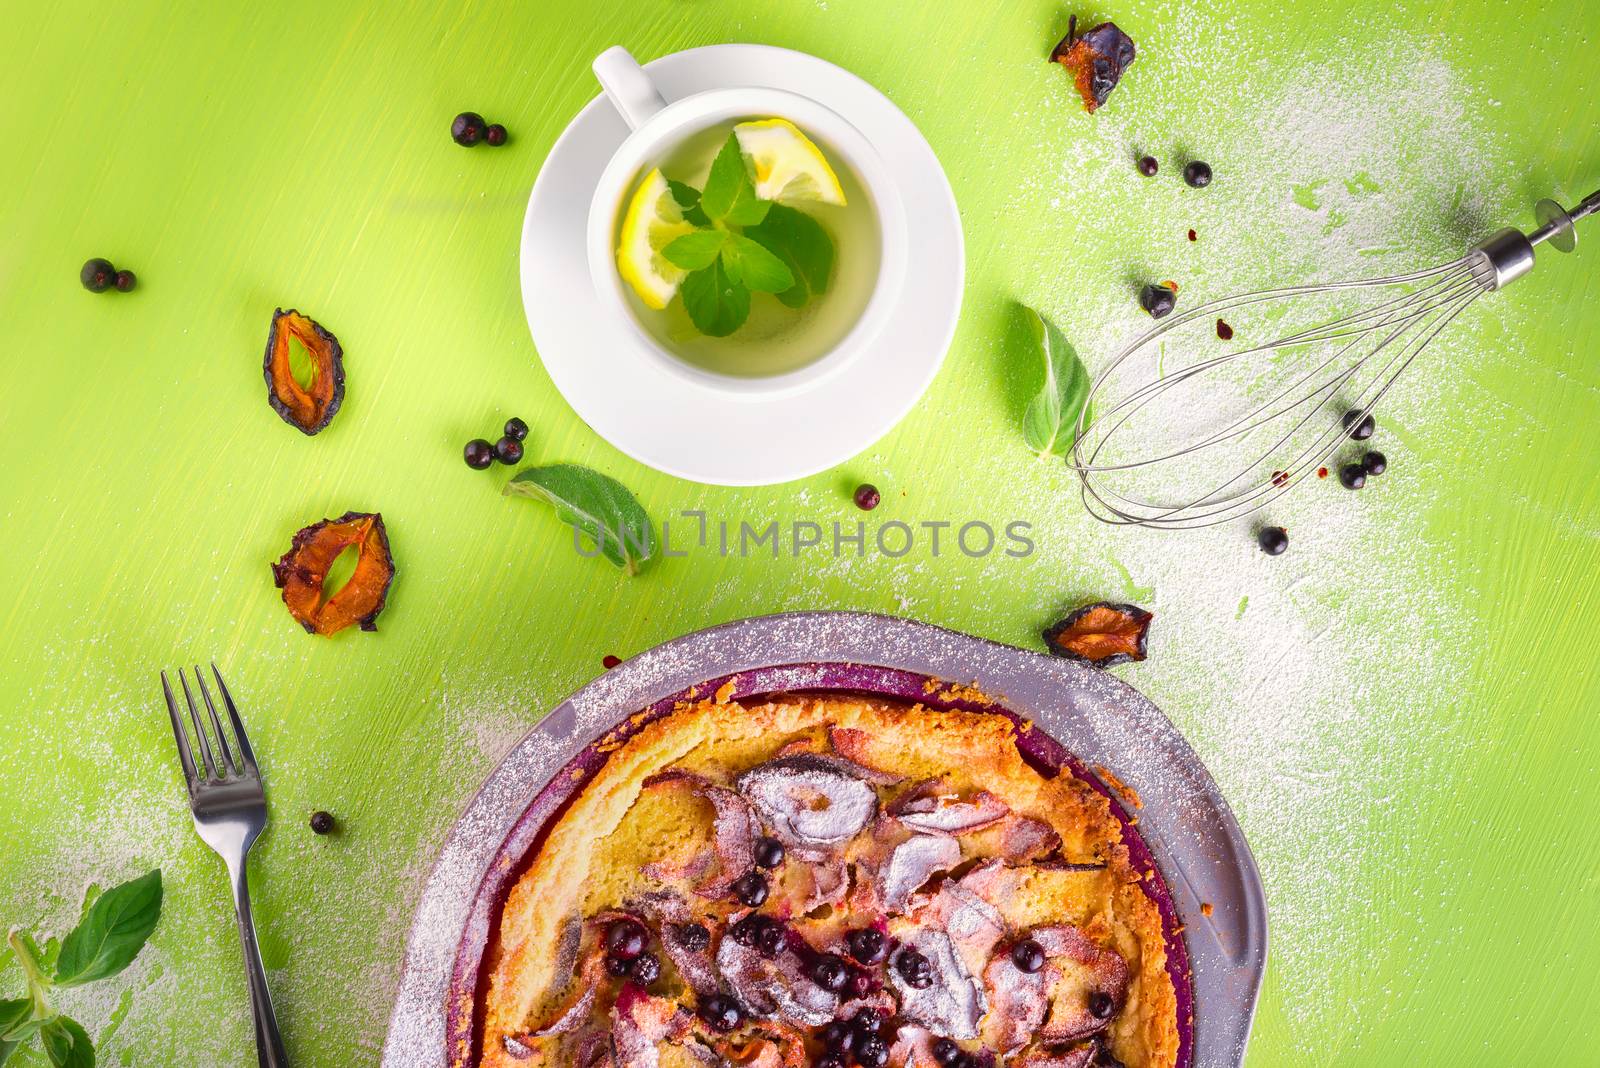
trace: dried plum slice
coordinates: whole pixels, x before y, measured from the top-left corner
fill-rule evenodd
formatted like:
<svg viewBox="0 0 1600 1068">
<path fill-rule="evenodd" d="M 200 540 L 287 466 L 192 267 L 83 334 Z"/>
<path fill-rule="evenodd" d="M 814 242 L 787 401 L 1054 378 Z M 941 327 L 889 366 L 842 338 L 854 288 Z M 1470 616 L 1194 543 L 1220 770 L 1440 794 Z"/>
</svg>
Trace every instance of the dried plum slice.
<svg viewBox="0 0 1600 1068">
<path fill-rule="evenodd" d="M 1006 933 L 1006 921 L 997 907 L 960 882 L 945 880 L 925 906 L 916 912 L 917 922 L 943 930 L 951 939 L 969 972 L 976 973 L 984 968 L 996 946 Z"/>
<path fill-rule="evenodd" d="M 710 951 L 708 933 L 704 927 L 693 924 L 693 916 L 686 901 L 671 891 L 652 891 L 639 896 L 634 903 L 657 927 L 662 948 L 678 973 L 699 998 L 705 998 L 719 992 L 720 982 Z M 691 935 L 691 930 L 698 930 L 701 936 L 698 940 Z"/>
<path fill-rule="evenodd" d="M 913 1024 L 907 1024 L 898 1028 L 891 1046 L 889 1063 L 892 1068 L 941 1068 L 932 1048 L 934 1037 L 927 1029 Z"/>
<path fill-rule="evenodd" d="M 664 785 L 681 784 L 693 790 L 713 806 L 713 849 L 718 866 L 715 876 L 707 875 L 714 867 L 708 859 L 695 858 L 681 868 L 681 873 L 696 880 L 695 893 L 713 899 L 723 896 L 732 884 L 751 870 L 754 863 L 754 842 L 761 831 L 750 803 L 734 789 L 715 784 L 696 774 L 678 769 L 670 769 L 647 778 L 642 785 L 647 789 Z M 645 874 L 671 874 L 671 869 L 663 866 Z"/>
<path fill-rule="evenodd" d="M 806 892 L 799 910 L 803 913 L 811 913 L 826 906 L 837 906 L 843 903 L 850 889 L 850 869 L 842 858 L 827 857 L 804 865 Z"/>
<path fill-rule="evenodd" d="M 612 1046 L 618 1068 L 657 1068 L 660 1062 L 659 1046 L 663 1041 L 674 1042 L 682 1040 L 693 1027 L 693 1015 L 673 1000 L 648 994 L 632 981 L 624 983 L 612 1011 Z"/>
<path fill-rule="evenodd" d="M 962 855 L 959 843 L 951 837 L 935 835 L 914 835 L 892 849 L 878 871 L 876 886 L 880 907 L 889 914 L 900 914 L 906 912 L 912 896 L 938 872 L 948 871 L 961 863 Z"/>
<path fill-rule="evenodd" d="M 1006 860 L 1021 862 L 1048 855 L 1060 848 L 1062 843 L 1059 834 L 1048 823 L 1034 818 L 1013 814 L 1001 829 L 1001 851 Z"/>
<path fill-rule="evenodd" d="M 951 940 L 944 932 L 922 927 L 903 935 L 903 945 L 890 960 L 886 975 L 901 1000 L 901 1013 L 908 1020 L 926 1027 L 936 1035 L 961 1040 L 979 1037 L 979 1023 L 987 1009 L 986 999 L 979 984 L 965 969 Z M 932 969 L 933 981 L 925 987 L 912 986 L 896 966 L 898 956 L 906 951 L 908 945 L 926 958 Z"/>
<path fill-rule="evenodd" d="M 983 977 L 992 1010 L 985 1019 L 983 1032 L 986 1045 L 1008 1054 L 1026 1044 L 1043 1024 L 1050 1006 L 1049 989 L 1061 973 L 1048 964 L 1031 974 L 1020 969 L 1012 959 L 1010 947 L 1005 947 L 993 956 L 984 970 Z"/>
<path fill-rule="evenodd" d="M 982 829 L 1000 821 L 1010 812 L 1009 808 L 1000 798 L 982 789 L 965 802 L 959 796 L 933 790 L 907 800 L 894 814 L 901 823 L 913 831 L 926 834 L 961 835 Z"/>
<path fill-rule="evenodd" d="M 1116 952 L 1097 946 L 1080 928 L 1067 924 L 1056 924 L 1035 928 L 1028 935 L 1042 947 L 1049 958 L 1062 971 L 1062 980 L 1051 989 L 1051 1008 L 1047 1021 L 1039 1033 L 1042 1038 L 1054 1044 L 1088 1037 L 1106 1028 L 1123 1006 L 1130 975 L 1126 961 Z M 1098 1013 L 1093 1009 L 1098 1000 L 1108 1010 Z"/>
<path fill-rule="evenodd" d="M 536 1026 L 518 1038 L 523 1040 L 571 1032 L 588 1022 L 604 979 L 604 948 L 597 944 L 586 957 L 576 972 L 566 994 L 546 1022 Z"/>
<path fill-rule="evenodd" d="M 1043 637 L 1049 651 L 1055 655 L 1099 667 L 1108 667 L 1127 662 L 1145 660 L 1147 653 L 1147 639 L 1152 613 L 1135 605 L 1098 602 L 1079 608 L 1045 631 Z"/>
<path fill-rule="evenodd" d="M 589 1022 L 600 990 L 605 980 L 605 947 L 601 939 L 593 937 L 579 959 L 585 930 L 598 931 L 601 925 L 592 921 L 587 925 L 575 914 L 564 929 L 558 946 L 555 976 L 570 975 L 571 979 L 542 1020 L 519 1034 L 506 1036 L 504 1042 L 506 1050 L 519 1059 L 531 1056 L 538 1039 L 574 1032 Z"/>
<path fill-rule="evenodd" d="M 853 838 L 876 815 L 877 795 L 868 782 L 848 772 L 849 762 L 811 754 L 797 754 L 765 763 L 739 776 L 735 785 L 785 844 L 816 850 L 839 846 Z"/>
<path fill-rule="evenodd" d="M 1126 70 L 1137 58 L 1136 48 L 1132 39 L 1112 22 L 1102 22 L 1079 36 L 1076 31 L 1076 16 L 1071 16 L 1068 34 L 1057 44 L 1050 57 L 1073 73 L 1076 88 L 1083 100 L 1086 112 L 1092 113 L 1103 104 Z"/>
<path fill-rule="evenodd" d="M 839 998 L 812 981 L 806 973 L 805 963 L 793 949 L 785 947 L 773 960 L 763 956 L 757 948 L 743 945 L 733 937 L 721 938 L 715 958 L 717 967 L 732 993 L 752 1016 L 765 1019 L 775 1017 L 800 1026 L 819 1027 L 834 1019 Z"/>
<path fill-rule="evenodd" d="M 315 321 L 293 309 L 276 309 L 272 319 L 263 362 L 269 402 L 282 419 L 308 435 L 315 435 L 329 424 L 341 406 L 344 394 L 344 373 L 341 347 L 337 339 Z M 296 379 L 291 360 L 291 341 L 298 341 L 310 356 L 312 369 L 309 383 L 303 387 Z"/>
<path fill-rule="evenodd" d="M 891 785 L 901 781 L 901 777 L 893 773 L 883 771 L 871 766 L 873 741 L 868 732 L 857 728 L 829 727 L 828 732 L 828 742 L 838 756 L 837 760 L 841 769 L 877 785 Z"/>
<path fill-rule="evenodd" d="M 325 519 L 296 532 L 290 548 L 272 568 L 275 582 L 290 613 L 308 632 L 327 636 L 354 624 L 367 631 L 376 630 L 376 618 L 381 612 L 396 571 L 381 514 L 350 511 L 336 519 Z M 329 597 L 324 595 L 324 582 L 335 560 L 349 547 L 356 546 L 358 554 L 354 570 L 347 582 Z"/>
</svg>

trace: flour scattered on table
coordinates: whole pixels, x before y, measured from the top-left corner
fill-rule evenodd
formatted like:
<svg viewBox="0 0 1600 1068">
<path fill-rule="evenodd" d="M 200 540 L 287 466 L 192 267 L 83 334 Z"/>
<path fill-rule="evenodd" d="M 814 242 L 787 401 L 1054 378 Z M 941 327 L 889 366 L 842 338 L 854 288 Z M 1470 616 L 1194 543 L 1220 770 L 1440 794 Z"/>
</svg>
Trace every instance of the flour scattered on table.
<svg viewBox="0 0 1600 1068">
<path fill-rule="evenodd" d="M 1273 973 L 1297 1036 L 1312 1050 L 1331 1029 L 1360 1029 L 1344 990 L 1365 969 L 1360 954 L 1423 914 L 1424 905 L 1400 886 L 1381 903 L 1365 898 L 1373 881 L 1358 843 L 1383 835 L 1415 836 L 1396 800 L 1419 769 L 1446 769 L 1465 744 L 1447 710 L 1460 649 L 1474 625 L 1450 548 L 1430 524 L 1442 467 L 1456 460 L 1458 424 L 1447 417 L 1460 386 L 1444 370 L 1474 360 L 1473 321 L 1495 323 L 1501 347 L 1516 346 L 1529 305 L 1516 300 L 1481 300 L 1455 329 L 1439 337 L 1379 410 L 1376 446 L 1389 455 L 1389 472 L 1356 494 L 1313 479 L 1264 513 L 1290 530 L 1290 552 L 1276 559 L 1257 551 L 1250 520 L 1192 533 L 1122 529 L 1112 539 L 1085 516 L 1069 472 L 1028 467 L 1043 550 L 1079 567 L 1072 587 L 1112 594 L 1133 583 L 1152 588 L 1151 660 L 1123 672 L 1173 717 L 1215 776 L 1248 835 L 1267 885 L 1273 934 Z M 1421 269 L 1456 257 L 1497 224 L 1528 222 L 1526 207 L 1508 197 L 1526 170 L 1480 121 L 1483 97 L 1421 39 L 1391 34 L 1379 53 L 1364 39 L 1339 56 L 1306 57 L 1295 70 L 1248 52 L 1222 54 L 1237 44 L 1185 9 L 1171 38 L 1195 44 L 1180 57 L 1163 57 L 1173 76 L 1159 97 L 1131 92 L 1040 154 L 1057 162 L 1025 181 L 1017 195 L 1019 213 L 1040 201 L 1063 220 L 1094 216 L 1107 183 L 1142 183 L 1140 215 L 1084 234 L 1090 246 L 1123 247 L 1152 277 L 1176 277 L 1189 306 L 1236 292 Z M 1085 285 L 1074 264 L 1042 263 L 1024 299 L 1058 318 L 1091 370 L 1149 326 L 1122 276 Z M 1134 171 L 1135 147 L 1174 146 L 1212 162 L 1217 181 L 1202 192 L 1160 185 Z M 1062 608 L 1060 585 L 1042 590 L 1034 618 L 1049 619 Z M 1084 545 L 1107 544 L 1103 566 L 1083 575 Z M 1206 109 L 1173 105 L 1203 98 Z M 1071 104 L 1056 92 L 1048 107 Z"/>
<path fill-rule="evenodd" d="M 428 726 L 413 742 L 427 748 L 425 782 L 396 767 L 361 779 L 371 786 L 344 796 L 363 808 L 340 812 L 340 828 L 330 837 L 312 835 L 300 810 L 339 790 L 311 744 L 297 750 L 260 744 L 268 728 L 252 722 L 267 780 L 272 819 L 253 866 L 252 888 L 260 943 L 282 1025 L 303 1043 L 315 1031 L 319 1047 L 344 1049 L 356 1064 L 377 1063 L 413 911 L 441 840 L 471 792 L 541 714 L 547 702 L 529 675 L 496 681 L 444 679 L 417 705 Z M 86 1026 L 106 1064 L 173 1063 L 178 1048 L 187 1063 L 217 1065 L 252 1064 L 253 1050 L 231 904 L 222 863 L 196 838 L 169 743 L 151 750 L 118 746 L 114 757 L 126 771 L 124 787 L 97 796 L 92 808 L 67 807 L 57 816 L 49 854 L 33 866 L 50 877 L 27 881 L 27 896 L 8 895 L 3 920 L 32 926 L 42 938 L 59 938 L 75 924 L 85 892 L 161 867 L 168 883 L 162 928 L 119 981 L 62 991 L 59 1006 Z M 114 697 L 54 717 L 98 726 L 82 734 L 97 748 L 110 733 L 139 731 L 157 714 L 146 694 L 136 701 Z M 169 932 L 179 927 L 207 932 L 198 942 L 178 946 Z M 360 719 L 361 708 L 326 708 L 328 720 Z M 363 810 L 410 813 L 405 820 L 367 820 Z M 0 972 L 0 992 L 10 992 L 6 974 Z M 232 678 L 243 701 L 251 691 Z"/>
<path fill-rule="evenodd" d="M 1259 860 L 1272 904 L 1274 979 L 1304 1045 L 1361 1028 L 1342 992 L 1364 973 L 1360 957 L 1431 906 L 1397 885 L 1378 903 L 1360 897 L 1374 880 L 1356 843 L 1384 834 L 1411 835 L 1398 769 L 1445 768 L 1465 743 L 1451 718 L 1452 649 L 1467 641 L 1474 622 L 1465 584 L 1429 516 L 1451 506 L 1433 495 L 1440 467 L 1454 459 L 1459 422 L 1444 417 L 1460 387 L 1437 369 L 1473 363 L 1473 322 L 1498 324 L 1501 347 L 1516 347 L 1532 304 L 1481 300 L 1379 411 L 1379 437 L 1391 470 L 1358 495 L 1323 482 L 1294 493 L 1272 517 L 1290 529 L 1290 553 L 1274 560 L 1257 551 L 1244 524 L 1198 533 L 1108 532 L 1083 514 L 1075 482 L 1060 465 L 1037 465 L 1016 440 L 994 439 L 970 518 L 983 518 L 990 499 L 1034 525 L 1034 557 L 864 562 L 848 557 L 733 561 L 742 574 L 719 582 L 674 631 L 763 611 L 882 599 L 880 608 L 981 621 L 993 635 L 1038 647 L 1035 632 L 1069 605 L 1135 587 L 1152 588 L 1151 660 L 1119 671 L 1154 699 L 1189 737 L 1234 806 Z M 1150 40 L 1136 75 L 1094 119 L 1040 134 L 1032 174 L 969 167 L 968 180 L 1016 185 L 1015 213 L 1034 219 L 1039 241 L 996 250 L 991 279 L 1058 320 L 1090 366 L 1146 324 L 1123 274 L 1093 276 L 1083 262 L 1112 262 L 1181 279 L 1185 302 L 1255 287 L 1380 274 L 1452 258 L 1487 226 L 1528 221 L 1509 191 L 1522 188 L 1527 169 L 1479 121 L 1487 98 L 1419 39 L 1382 26 L 1335 55 L 1270 56 L 1194 9 L 1164 5 L 1171 28 Z M 287 1029 L 309 1048 L 376 1065 L 413 909 L 444 834 L 489 771 L 571 680 L 531 668 L 509 681 L 433 677 L 415 664 L 405 700 L 381 699 L 414 718 L 382 736 L 393 768 L 324 767 L 315 744 L 263 748 L 275 816 L 256 883 L 263 944 Z M 26 863 L 59 876 L 5 875 L 4 918 L 60 934 L 72 925 L 87 885 L 125 879 L 159 863 L 170 879 L 167 924 L 202 935 L 181 947 L 158 935 L 128 974 L 129 1005 L 89 990 L 62 1004 L 82 1017 L 108 1064 L 248 1064 L 251 1048 L 230 906 L 219 862 L 194 838 L 167 748 L 127 766 L 125 787 L 63 812 L 48 844 L 29 843 Z M 150 730 L 151 693 L 35 713 L 72 725 L 97 760 L 128 759 L 111 735 Z M 1034 56 L 1040 98 L 1019 103 L 1018 118 L 1080 113 L 1069 87 Z M 1139 219 L 1105 219 L 1105 189 L 1142 182 Z M 1199 192 L 1173 184 L 1180 153 L 1203 155 L 1217 180 Z M 353 700 L 324 710 L 329 730 L 365 731 L 371 710 Z M 317 838 L 302 823 L 312 806 L 337 810 L 342 832 Z M 867 458 L 885 485 L 914 486 L 920 472 Z M 1164 153 L 1159 181 L 1134 172 L 1135 147 Z M 1037 592 L 1032 604 L 989 594 L 1019 584 Z M 941 419 L 961 419 L 961 407 L 935 391 Z M 259 677 L 293 670 L 300 661 L 256 664 Z M 968 220 L 975 255 L 989 238 L 979 220 Z M 782 568 L 806 581 L 773 581 L 761 569 Z"/>
</svg>

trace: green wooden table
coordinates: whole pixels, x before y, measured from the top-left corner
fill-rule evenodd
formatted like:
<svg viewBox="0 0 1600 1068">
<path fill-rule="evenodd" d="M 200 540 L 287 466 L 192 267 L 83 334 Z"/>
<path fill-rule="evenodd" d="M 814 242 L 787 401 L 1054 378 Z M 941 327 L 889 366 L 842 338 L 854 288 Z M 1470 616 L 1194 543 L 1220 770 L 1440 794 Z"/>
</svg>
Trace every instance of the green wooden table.
<svg viewBox="0 0 1600 1068">
<path fill-rule="evenodd" d="M 1594 1064 L 1599 838 L 1600 628 L 1590 616 L 1600 589 L 1600 237 L 1475 308 L 1426 356 L 1379 418 L 1391 470 L 1358 495 L 1315 483 L 1281 507 L 1291 552 L 1269 560 L 1239 526 L 1186 535 L 1111 530 L 1086 517 L 1065 468 L 1033 460 L 1017 427 L 1037 377 L 1018 303 L 1054 315 L 1091 365 L 1138 325 L 1130 280 L 1180 279 L 1184 301 L 1264 283 L 1384 272 L 1447 258 L 1489 227 L 1528 223 L 1532 199 L 1600 185 L 1600 102 L 1593 90 L 1597 3 L 1332 4 L 1319 11 L 1250 0 L 1195 5 L 1143 0 L 1078 13 L 1115 19 L 1138 40 L 1141 57 L 1105 109 L 1087 117 L 1046 55 L 1070 13 L 1053 0 L 915 3 L 884 0 L 543 0 L 537 4 L 5 4 L 0 77 L 0 327 L 0 923 L 64 932 L 87 890 L 161 865 L 170 889 L 162 926 L 125 981 L 65 1001 L 100 1039 L 104 1064 L 253 1064 L 239 959 L 220 865 L 191 833 L 155 673 L 214 656 L 236 687 L 267 769 L 274 821 L 256 856 L 256 909 L 291 1054 L 297 1065 L 376 1064 L 412 904 L 443 831 L 502 752 L 555 701 L 621 657 L 701 626 L 768 611 L 833 607 L 895 612 L 1026 646 L 1065 605 L 1112 595 L 1156 610 L 1151 660 L 1123 671 L 1185 730 L 1233 803 L 1259 859 L 1272 907 L 1273 952 L 1249 1064 Z M 590 434 L 553 390 L 527 333 L 517 283 L 518 232 L 529 187 L 556 135 L 593 92 L 590 57 L 619 41 L 643 59 L 719 40 L 782 44 L 836 61 L 878 85 L 919 124 L 944 162 L 963 212 L 970 261 L 961 327 L 943 372 L 910 418 L 860 458 L 802 483 L 751 491 L 704 488 L 646 471 Z M 468 471 L 459 448 L 515 414 L 530 421 L 529 460 L 588 463 L 626 482 L 658 518 L 693 508 L 730 521 L 854 520 L 847 488 L 867 478 L 886 495 L 872 521 L 1028 521 L 1038 549 L 1026 559 L 918 550 L 900 559 L 690 555 L 629 581 L 603 561 L 581 559 L 548 509 L 499 495 L 505 474 Z M 309 637 L 287 617 L 266 569 L 302 524 L 349 509 L 382 510 L 401 570 L 378 633 Z M 267 408 L 259 363 L 270 313 L 278 305 L 306 310 L 338 334 L 347 352 L 348 399 L 330 430 L 305 439 Z M 447 140 L 449 117 L 465 108 L 511 128 L 509 146 L 465 151 Z M 85 293 L 75 273 L 94 254 L 139 273 L 132 295 Z M 1218 181 L 1196 193 L 1175 176 L 1190 155 L 1210 161 Z M 305 822 L 315 808 L 336 813 L 341 833 L 316 838 Z M 1157 179 L 1134 172 L 1136 150 L 1162 159 Z"/>
</svg>

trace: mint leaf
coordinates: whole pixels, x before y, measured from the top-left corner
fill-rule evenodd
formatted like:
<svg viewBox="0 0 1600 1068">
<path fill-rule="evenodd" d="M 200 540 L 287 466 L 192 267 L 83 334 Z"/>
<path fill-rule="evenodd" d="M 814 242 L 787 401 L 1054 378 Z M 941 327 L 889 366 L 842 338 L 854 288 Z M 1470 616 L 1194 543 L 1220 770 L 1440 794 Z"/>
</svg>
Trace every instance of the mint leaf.
<svg viewBox="0 0 1600 1068">
<path fill-rule="evenodd" d="M 54 1016 L 26 1020 L 18 1025 L 10 1032 L 0 1039 L 0 1043 L 11 1043 L 20 1045 L 39 1032 L 44 1025 L 50 1021 Z"/>
<path fill-rule="evenodd" d="M 586 536 L 602 555 L 631 576 L 643 570 L 656 555 L 657 546 L 650 517 L 627 488 L 605 475 L 579 465 L 561 464 L 522 470 L 508 482 L 503 492 L 507 495 L 529 497 L 546 501 L 555 507 L 558 518 Z"/>
<path fill-rule="evenodd" d="M 1056 325 L 1034 310 L 1027 309 L 1044 369 L 1044 381 L 1040 391 L 1030 403 L 1024 417 L 1023 430 L 1025 443 L 1041 457 L 1064 456 L 1076 440 L 1079 415 L 1083 412 L 1087 428 L 1089 416 L 1086 405 L 1091 382 L 1088 374 L 1066 337 Z"/>
<path fill-rule="evenodd" d="M 50 1063 L 57 1068 L 95 1068 L 95 1050 L 83 1027 L 69 1017 L 59 1016 L 45 1023 L 40 1032 L 41 1040 Z"/>
<path fill-rule="evenodd" d="M 811 294 L 804 281 L 797 278 L 797 282 L 788 289 L 775 294 L 779 301 L 792 309 L 800 309 L 810 300 Z"/>
<path fill-rule="evenodd" d="M 711 221 L 721 221 L 740 226 L 750 226 L 761 223 L 772 205 L 756 197 L 746 162 L 740 150 L 736 135 L 730 133 L 729 138 L 714 160 L 698 205 Z"/>
<path fill-rule="evenodd" d="M 23 1031 L 24 1025 L 28 1024 L 32 1017 L 34 1006 L 32 998 L 21 998 L 12 1000 L 0 1001 L 0 1041 L 12 1041 L 27 1036 Z"/>
<path fill-rule="evenodd" d="M 730 235 L 727 231 L 716 229 L 706 229 L 683 235 L 668 243 L 662 251 L 667 260 L 682 269 L 693 271 L 709 266 L 717 257 Z"/>
<path fill-rule="evenodd" d="M 745 230 L 744 236 L 762 245 L 782 260 L 789 268 L 795 280 L 793 286 L 778 293 L 779 299 L 792 308 L 801 307 L 814 295 L 825 291 L 831 279 L 835 258 L 834 244 L 826 230 L 811 216 L 788 206 L 775 204 L 761 223 Z"/>
<path fill-rule="evenodd" d="M 55 983 L 61 986 L 75 986 L 105 978 L 118 973 L 129 965 L 141 949 L 159 920 L 163 893 L 161 875 L 159 869 L 106 891 L 87 909 L 79 924 L 64 940 L 56 964 Z"/>
<path fill-rule="evenodd" d="M 685 220 L 696 226 L 709 226 L 710 222 L 700 204 L 701 192 L 684 183 L 669 179 L 667 183 L 674 199 L 682 210 Z"/>
<path fill-rule="evenodd" d="M 0 1039 L 0 1065 L 4 1065 L 18 1046 L 18 1042 Z"/>
<path fill-rule="evenodd" d="M 690 273 L 680 286 L 680 293 L 691 319 L 698 330 L 708 336 L 723 337 L 732 333 L 747 321 L 750 308 L 750 290 L 743 285 L 732 282 L 720 259 L 707 267 Z"/>
<path fill-rule="evenodd" d="M 730 133 L 729 138 L 713 161 L 699 204 L 711 220 L 723 219 L 742 195 L 753 196 L 753 187 L 735 135 Z"/>
<path fill-rule="evenodd" d="M 767 201 L 756 198 L 752 189 L 749 198 L 739 200 L 724 217 L 724 221 L 730 224 L 745 227 L 756 225 L 762 222 L 773 204 Z"/>
<path fill-rule="evenodd" d="M 721 251 L 723 264 L 731 281 L 757 292 L 780 293 L 792 288 L 796 280 L 789 267 L 777 256 L 756 241 L 738 234 L 729 234 L 727 242 Z"/>
</svg>

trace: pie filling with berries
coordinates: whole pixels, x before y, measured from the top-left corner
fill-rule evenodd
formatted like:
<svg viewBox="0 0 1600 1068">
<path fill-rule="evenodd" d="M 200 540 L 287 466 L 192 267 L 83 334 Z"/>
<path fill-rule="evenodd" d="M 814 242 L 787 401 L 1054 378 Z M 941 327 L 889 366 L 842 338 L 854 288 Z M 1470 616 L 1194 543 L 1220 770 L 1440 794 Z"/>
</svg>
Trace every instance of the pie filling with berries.
<svg viewBox="0 0 1600 1068">
<path fill-rule="evenodd" d="M 1103 794 L 1068 772 L 1051 776 L 1025 763 L 1015 744 L 1018 726 L 1004 716 L 854 697 L 792 696 L 744 704 L 713 700 L 684 704 L 623 741 L 553 823 L 508 897 L 490 945 L 480 1011 L 482 1065 L 576 1068 L 1066 1068 L 1174 1066 L 1181 1036 L 1159 909 L 1130 863 L 1120 824 Z"/>
</svg>

